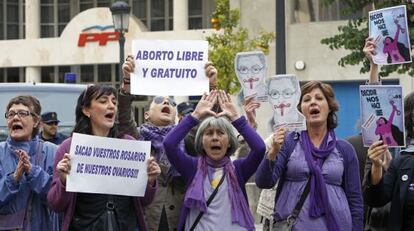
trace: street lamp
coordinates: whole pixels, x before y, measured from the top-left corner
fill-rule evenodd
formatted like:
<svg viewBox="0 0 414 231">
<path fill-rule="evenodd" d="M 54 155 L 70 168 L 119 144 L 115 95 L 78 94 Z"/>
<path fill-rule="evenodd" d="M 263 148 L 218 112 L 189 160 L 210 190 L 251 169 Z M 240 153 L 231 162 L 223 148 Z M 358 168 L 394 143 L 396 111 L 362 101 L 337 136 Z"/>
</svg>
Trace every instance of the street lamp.
<svg viewBox="0 0 414 231">
<path fill-rule="evenodd" d="M 129 21 L 130 7 L 126 2 L 122 1 L 115 1 L 110 8 L 112 15 L 115 31 L 119 32 L 119 39 L 120 55 L 119 74 L 119 78 L 122 84 L 122 66 L 124 62 L 124 50 L 125 40 L 124 33 L 128 32 Z"/>
</svg>

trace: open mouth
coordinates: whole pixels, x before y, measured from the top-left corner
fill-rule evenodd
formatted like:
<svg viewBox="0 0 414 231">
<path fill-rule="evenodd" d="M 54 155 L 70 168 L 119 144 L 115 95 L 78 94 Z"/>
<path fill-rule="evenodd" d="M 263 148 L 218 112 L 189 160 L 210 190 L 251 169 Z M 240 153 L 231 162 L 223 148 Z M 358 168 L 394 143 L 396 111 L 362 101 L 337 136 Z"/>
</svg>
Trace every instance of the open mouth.
<svg viewBox="0 0 414 231">
<path fill-rule="evenodd" d="M 166 106 L 162 108 L 161 112 L 164 113 L 170 114 L 170 112 L 171 112 L 169 107 L 167 106 Z"/>
<path fill-rule="evenodd" d="M 113 119 L 115 114 L 111 112 L 112 113 L 109 113 L 105 114 L 105 118 L 109 119 Z"/>
<path fill-rule="evenodd" d="M 211 146 L 211 150 L 220 151 L 221 150 L 221 146 Z"/>
<path fill-rule="evenodd" d="M 12 124 L 12 129 L 13 131 L 18 130 L 22 130 L 23 128 L 23 126 L 19 124 L 14 124 L 13 126 Z"/>
<path fill-rule="evenodd" d="M 320 110 L 315 108 L 310 110 L 310 115 L 316 115 L 320 113 Z"/>
</svg>

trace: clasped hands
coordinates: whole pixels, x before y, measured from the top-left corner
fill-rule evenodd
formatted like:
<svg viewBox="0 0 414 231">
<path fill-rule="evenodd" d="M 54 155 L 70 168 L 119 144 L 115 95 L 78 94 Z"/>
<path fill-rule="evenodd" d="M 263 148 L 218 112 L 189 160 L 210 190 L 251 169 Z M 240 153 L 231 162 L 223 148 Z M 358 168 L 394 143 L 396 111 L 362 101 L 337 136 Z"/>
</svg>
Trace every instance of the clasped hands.
<svg viewBox="0 0 414 231">
<path fill-rule="evenodd" d="M 16 169 L 14 173 L 14 177 L 16 181 L 16 182 L 20 182 L 21 179 L 24 173 L 27 175 L 30 173 L 31 168 L 30 157 L 25 150 L 18 149 L 14 151 L 16 152 L 15 153 L 19 158 L 19 160 Z"/>
</svg>

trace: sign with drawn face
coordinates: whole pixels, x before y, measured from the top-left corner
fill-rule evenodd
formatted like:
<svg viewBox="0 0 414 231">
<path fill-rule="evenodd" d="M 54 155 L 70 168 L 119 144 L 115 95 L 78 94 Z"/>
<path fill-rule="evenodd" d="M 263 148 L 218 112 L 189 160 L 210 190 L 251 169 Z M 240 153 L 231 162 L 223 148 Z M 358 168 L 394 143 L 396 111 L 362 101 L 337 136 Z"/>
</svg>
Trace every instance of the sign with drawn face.
<svg viewBox="0 0 414 231">
<path fill-rule="evenodd" d="M 267 101 L 266 89 L 264 81 L 267 74 L 267 63 L 266 58 L 263 52 L 259 51 L 253 51 L 251 52 L 243 52 L 237 53 L 235 60 L 235 68 L 236 74 L 240 83 L 242 87 L 244 96 L 246 97 L 254 95 L 256 99 L 263 102 Z"/>
<path fill-rule="evenodd" d="M 273 112 L 273 116 L 269 123 L 271 131 L 274 131 L 280 127 L 286 127 L 290 131 L 297 131 L 306 130 L 306 124 L 305 117 L 300 112 L 297 107 L 299 102 L 301 93 L 300 88 L 299 82 L 294 75 L 277 75 L 269 78 L 267 86 L 268 90 L 268 101 L 272 108 Z"/>
</svg>

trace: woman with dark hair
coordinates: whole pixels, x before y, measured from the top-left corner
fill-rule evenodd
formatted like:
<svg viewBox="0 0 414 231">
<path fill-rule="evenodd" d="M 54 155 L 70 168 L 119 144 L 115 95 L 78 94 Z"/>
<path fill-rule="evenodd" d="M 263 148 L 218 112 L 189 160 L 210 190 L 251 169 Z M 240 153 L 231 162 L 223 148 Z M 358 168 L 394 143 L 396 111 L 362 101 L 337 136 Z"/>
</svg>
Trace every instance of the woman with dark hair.
<svg viewBox="0 0 414 231">
<path fill-rule="evenodd" d="M 148 182 L 144 198 L 127 196 L 66 192 L 66 178 L 70 171 L 71 166 L 69 153 L 71 144 L 71 138 L 67 138 L 59 147 L 56 153 L 55 168 L 51 190 L 48 195 L 48 201 L 51 208 L 56 211 L 65 213 L 62 228 L 64 230 L 113 230 L 117 231 L 124 230 L 147 230 L 143 214 L 143 207 L 151 203 L 157 187 L 156 178 L 160 173 L 160 168 L 153 158 L 148 159 Z M 119 134 L 115 123 L 115 119 L 117 114 L 117 102 L 116 91 L 113 87 L 100 85 L 93 85 L 84 90 L 79 97 L 76 106 L 76 124 L 73 132 L 99 136 L 126 139 L 133 139 L 131 136 Z"/>
<path fill-rule="evenodd" d="M 208 95 L 204 94 L 191 115 L 187 115 L 174 129 L 169 132 L 163 142 L 168 158 L 171 163 L 184 178 L 187 188 L 177 230 L 255 230 L 254 219 L 249 209 L 245 185 L 250 176 L 254 174 L 265 152 L 265 146 L 263 141 L 257 133 L 249 125 L 244 116 L 240 116 L 235 105 L 224 91 L 214 91 Z M 201 157 L 193 157 L 185 154 L 178 145 L 190 130 L 204 118 L 196 133 L 195 148 Z M 233 131 L 233 126 L 244 137 L 251 150 L 247 157 L 238 159 L 232 162 L 230 158 L 237 148 L 238 144 L 237 138 Z M 218 100 L 222 112 L 218 114 L 211 109 Z"/>
<path fill-rule="evenodd" d="M 317 81 L 311 81 L 302 86 L 298 108 L 306 118 L 307 131 L 287 133 L 287 129 L 281 128 L 274 133 L 272 145 L 260 165 L 256 174 L 256 183 L 259 188 L 272 188 L 278 181 L 278 188 L 275 201 L 274 224 L 275 230 L 284 225 L 293 226 L 293 230 L 327 230 L 331 231 L 358 230 L 363 230 L 363 206 L 357 157 L 354 149 L 347 141 L 336 138 L 334 130 L 337 125 L 337 118 L 336 113 L 339 107 L 331 86 Z"/>
<path fill-rule="evenodd" d="M 7 106 L 5 116 L 8 128 L 8 137 L 6 141 L 0 143 L 0 230 L 52 230 L 52 219 L 47 208 L 46 197 L 51 185 L 52 177 L 52 169 L 56 148 L 54 144 L 40 140 L 37 135 L 40 118 L 41 108 L 39 101 L 35 98 L 31 96 L 18 96 L 11 99 Z"/>
<path fill-rule="evenodd" d="M 391 208 L 389 218 L 389 225 L 388 230 L 414 230 L 414 141 L 414 91 L 405 97 L 404 102 L 404 107 L 405 113 L 404 115 L 408 146 L 400 152 L 400 155 L 392 160 L 388 169 L 384 171 L 384 159 L 388 152 L 388 146 L 382 142 L 377 142 L 370 146 L 368 150 L 368 156 L 372 162 L 372 167 L 365 176 L 366 186 L 364 189 L 364 198 L 367 204 L 374 207 L 380 207 L 391 201 Z"/>
</svg>

